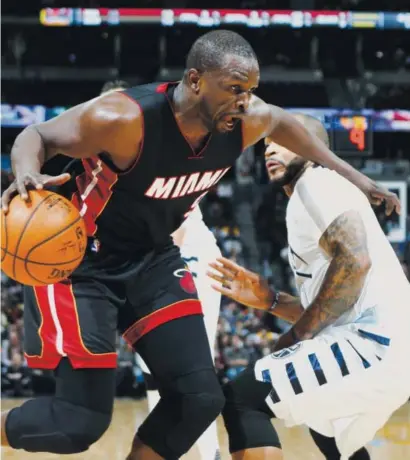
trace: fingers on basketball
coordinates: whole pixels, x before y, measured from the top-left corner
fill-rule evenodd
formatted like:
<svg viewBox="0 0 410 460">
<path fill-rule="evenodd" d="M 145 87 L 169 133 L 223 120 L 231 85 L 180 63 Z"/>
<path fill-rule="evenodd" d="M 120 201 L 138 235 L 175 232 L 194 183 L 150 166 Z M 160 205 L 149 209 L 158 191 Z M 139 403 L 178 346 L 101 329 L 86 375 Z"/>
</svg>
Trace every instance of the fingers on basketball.
<svg viewBox="0 0 410 460">
<path fill-rule="evenodd" d="M 84 255 L 87 242 L 87 236 L 84 222 L 75 206 L 63 197 L 54 193 L 44 190 L 39 191 L 33 190 L 30 193 L 30 202 L 25 202 L 18 196 L 11 201 L 8 214 L 2 213 L 2 234 L 1 247 L 2 269 L 10 277 L 21 283 L 34 286 L 52 284 L 68 277 L 80 263 Z"/>
</svg>

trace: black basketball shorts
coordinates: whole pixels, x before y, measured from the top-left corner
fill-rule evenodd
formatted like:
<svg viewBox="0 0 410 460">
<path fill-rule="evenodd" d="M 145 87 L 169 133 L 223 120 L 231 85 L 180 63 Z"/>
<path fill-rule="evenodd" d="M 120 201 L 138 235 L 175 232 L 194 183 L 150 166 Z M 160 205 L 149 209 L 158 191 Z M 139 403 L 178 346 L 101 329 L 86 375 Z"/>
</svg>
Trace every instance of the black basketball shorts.
<svg viewBox="0 0 410 460">
<path fill-rule="evenodd" d="M 115 368 L 117 363 L 116 345 L 117 329 L 119 329 L 127 343 L 133 346 L 148 332 L 164 323 L 185 316 L 202 314 L 202 308 L 197 296 L 194 281 L 176 246 L 170 245 L 160 250 L 152 251 L 137 262 L 117 258 L 109 254 L 94 254 L 89 251 L 80 266 L 68 280 L 52 285 L 36 287 L 25 287 L 25 298 L 24 319 L 25 333 L 24 342 L 26 359 L 30 368 L 55 369 L 63 357 L 67 357 L 74 368 Z"/>
</svg>

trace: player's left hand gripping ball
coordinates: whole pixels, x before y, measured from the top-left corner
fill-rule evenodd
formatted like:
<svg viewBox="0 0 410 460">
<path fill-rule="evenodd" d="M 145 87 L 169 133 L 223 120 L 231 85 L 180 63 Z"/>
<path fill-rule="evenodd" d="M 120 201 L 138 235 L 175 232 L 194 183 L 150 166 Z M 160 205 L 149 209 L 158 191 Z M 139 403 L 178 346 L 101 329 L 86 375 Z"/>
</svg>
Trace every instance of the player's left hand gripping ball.
<svg viewBox="0 0 410 460">
<path fill-rule="evenodd" d="M 29 192 L 29 200 L 25 201 L 19 196 L 14 197 L 10 203 L 7 214 L 2 209 L 1 252 L 1 258 L 2 270 L 11 278 L 23 284 L 34 286 L 52 284 L 56 283 L 68 277 L 78 267 L 84 256 L 87 244 L 87 235 L 84 222 L 79 212 L 70 201 L 60 195 L 44 190 L 33 190 Z"/>
</svg>

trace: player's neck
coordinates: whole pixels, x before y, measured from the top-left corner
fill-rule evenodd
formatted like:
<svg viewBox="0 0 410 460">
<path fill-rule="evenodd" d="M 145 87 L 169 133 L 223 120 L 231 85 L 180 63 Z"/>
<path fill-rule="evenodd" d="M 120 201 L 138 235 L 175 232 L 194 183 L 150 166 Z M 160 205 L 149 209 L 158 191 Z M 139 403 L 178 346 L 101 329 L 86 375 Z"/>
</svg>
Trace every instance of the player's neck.
<svg viewBox="0 0 410 460">
<path fill-rule="evenodd" d="M 312 167 L 314 163 L 310 162 L 307 162 L 301 170 L 294 178 L 291 182 L 283 187 L 284 190 L 287 196 L 289 197 L 292 195 L 297 182 L 303 175 L 306 171 L 307 169 Z"/>
<path fill-rule="evenodd" d="M 172 100 L 175 115 L 177 122 L 183 134 L 193 143 L 195 143 L 199 141 L 209 134 L 209 131 L 203 123 L 199 115 L 199 107 L 190 97 L 184 86 L 184 82 L 180 82 L 176 87 L 173 96 L 173 102 Z"/>
</svg>

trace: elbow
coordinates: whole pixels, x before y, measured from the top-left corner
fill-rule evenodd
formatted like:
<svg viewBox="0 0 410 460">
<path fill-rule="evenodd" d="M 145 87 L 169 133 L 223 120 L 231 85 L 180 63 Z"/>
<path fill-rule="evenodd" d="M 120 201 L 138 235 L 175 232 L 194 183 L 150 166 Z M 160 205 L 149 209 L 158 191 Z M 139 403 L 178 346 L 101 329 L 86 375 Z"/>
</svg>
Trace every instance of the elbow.
<svg viewBox="0 0 410 460">
<path fill-rule="evenodd" d="M 20 133 L 18 137 L 28 133 L 33 133 L 41 137 L 38 126 L 39 126 L 38 122 L 37 124 L 33 124 L 28 126 Z"/>
<path fill-rule="evenodd" d="M 370 270 L 372 266 L 372 262 L 370 257 L 368 253 L 360 255 L 357 255 L 354 257 L 356 270 L 357 270 L 357 274 L 362 276 L 366 276 Z"/>
<path fill-rule="evenodd" d="M 31 139 L 40 138 L 41 140 L 41 136 L 39 132 L 37 126 L 39 125 L 30 125 L 26 127 L 16 136 L 15 143 L 16 144 L 19 142 L 23 141 L 27 138 L 29 138 L 31 142 L 33 140 Z"/>
</svg>

